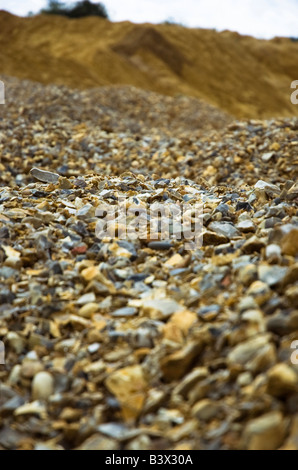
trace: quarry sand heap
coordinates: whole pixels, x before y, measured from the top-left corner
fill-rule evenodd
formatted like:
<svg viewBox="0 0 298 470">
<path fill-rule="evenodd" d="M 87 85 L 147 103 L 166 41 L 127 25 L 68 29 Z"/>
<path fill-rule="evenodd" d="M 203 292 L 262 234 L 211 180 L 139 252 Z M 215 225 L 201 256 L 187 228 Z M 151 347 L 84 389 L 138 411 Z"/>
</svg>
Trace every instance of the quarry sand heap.
<svg viewBox="0 0 298 470">
<path fill-rule="evenodd" d="M 173 24 L 152 25 L 148 24 L 135 25 L 129 22 L 114 23 L 100 18 L 69 19 L 64 17 L 43 15 L 27 18 L 20 18 L 0 11 L 0 73 L 47 83 L 63 84 L 75 88 L 87 88 L 114 84 L 129 85 L 173 96 L 181 94 L 200 98 L 237 117 L 255 118 L 260 117 L 277 117 L 298 115 L 298 107 L 290 104 L 291 83 L 298 78 L 298 43 L 287 39 L 259 40 L 227 31 L 219 33 L 212 30 L 188 28 Z"/>
</svg>

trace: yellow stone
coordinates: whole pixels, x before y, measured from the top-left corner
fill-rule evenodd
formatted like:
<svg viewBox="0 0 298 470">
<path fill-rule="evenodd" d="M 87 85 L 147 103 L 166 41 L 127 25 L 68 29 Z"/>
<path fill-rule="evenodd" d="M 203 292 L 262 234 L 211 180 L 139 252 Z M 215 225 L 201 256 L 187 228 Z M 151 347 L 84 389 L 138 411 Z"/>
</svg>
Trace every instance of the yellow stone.
<svg viewBox="0 0 298 470">
<path fill-rule="evenodd" d="M 98 304 L 96 303 L 90 302 L 92 303 L 88 303 L 80 308 L 79 312 L 78 312 L 80 316 L 87 318 L 90 318 L 92 315 L 93 314 L 99 310 Z"/>
<path fill-rule="evenodd" d="M 144 376 L 142 367 L 139 365 L 135 365 L 120 369 L 110 374 L 106 379 L 105 384 L 109 391 L 115 395 L 121 406 L 123 417 L 126 421 L 129 421 L 137 418 L 142 410 L 144 401 L 146 397 L 146 392 L 148 384 Z"/>
</svg>

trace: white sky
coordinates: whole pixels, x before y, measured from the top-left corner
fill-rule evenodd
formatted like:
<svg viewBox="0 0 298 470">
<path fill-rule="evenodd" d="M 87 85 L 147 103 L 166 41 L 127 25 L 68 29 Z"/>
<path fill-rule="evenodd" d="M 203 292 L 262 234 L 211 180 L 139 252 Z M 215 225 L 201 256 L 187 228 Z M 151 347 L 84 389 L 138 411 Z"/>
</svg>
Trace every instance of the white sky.
<svg viewBox="0 0 298 470">
<path fill-rule="evenodd" d="M 135 22 L 145 22 L 160 23 L 170 18 L 187 26 L 209 28 L 215 28 L 219 30 L 228 29 L 262 38 L 270 38 L 276 36 L 291 36 L 298 37 L 298 0 L 103 0 L 102 3 L 106 6 L 111 20 L 116 21 L 129 20 Z M 18 15 L 25 15 L 30 11 L 36 12 L 47 4 L 47 0 L 0 0 L 0 9 L 4 9 Z"/>
</svg>

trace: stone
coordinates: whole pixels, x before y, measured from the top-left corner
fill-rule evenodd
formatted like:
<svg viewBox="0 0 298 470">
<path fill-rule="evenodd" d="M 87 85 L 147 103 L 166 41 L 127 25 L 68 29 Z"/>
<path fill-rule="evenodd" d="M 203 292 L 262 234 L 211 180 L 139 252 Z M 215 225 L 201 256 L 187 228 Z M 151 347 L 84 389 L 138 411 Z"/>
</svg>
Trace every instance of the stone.
<svg viewBox="0 0 298 470">
<path fill-rule="evenodd" d="M 16 396 L 10 399 L 11 400 L 6 401 L 4 405 L 0 407 L 0 415 L 5 416 L 5 415 L 13 413 L 16 409 L 22 406 L 25 402 L 23 398 L 19 396 Z"/>
<path fill-rule="evenodd" d="M 172 242 L 166 241 L 152 241 L 148 243 L 148 248 L 149 248 L 153 250 L 169 250 L 172 246 Z"/>
<path fill-rule="evenodd" d="M 271 291 L 270 288 L 267 283 L 260 281 L 256 281 L 252 283 L 247 291 L 247 295 L 252 297 L 259 306 L 263 305 L 266 301 L 270 299 L 271 295 Z"/>
<path fill-rule="evenodd" d="M 290 305 L 295 308 L 298 308 L 298 287 L 297 285 L 293 285 L 293 286 L 288 287 L 286 291 L 285 292 L 285 296 L 287 299 Z"/>
<path fill-rule="evenodd" d="M 266 258 L 268 261 L 269 262 L 274 263 L 272 262 L 278 263 L 281 259 L 281 249 L 279 245 L 275 244 L 271 244 L 267 246 L 265 252 Z"/>
<path fill-rule="evenodd" d="M 163 298 L 165 299 L 144 300 L 141 305 L 142 311 L 144 315 L 148 315 L 151 318 L 157 320 L 164 320 L 170 317 L 174 313 L 183 310 L 183 307 L 178 303 L 176 301 L 169 298 Z"/>
<path fill-rule="evenodd" d="M 182 310 L 175 313 L 170 317 L 170 319 L 164 327 L 163 332 L 165 337 L 174 341 L 183 342 L 183 339 L 186 337 L 194 323 L 196 322 L 197 318 L 196 314 L 192 312 L 186 310 Z"/>
<path fill-rule="evenodd" d="M 263 153 L 262 158 L 261 156 L 263 162 L 267 163 L 275 156 L 275 152 L 268 152 L 264 154 Z"/>
<path fill-rule="evenodd" d="M 298 450 L 298 418 L 297 413 L 293 418 L 290 428 L 290 432 L 288 437 L 284 444 L 281 448 L 281 450 Z"/>
<path fill-rule="evenodd" d="M 245 387 L 251 384 L 253 380 L 253 377 L 251 373 L 249 372 L 244 372 L 238 376 L 237 380 L 237 384 L 241 387 Z"/>
<path fill-rule="evenodd" d="M 221 245 L 227 242 L 228 240 L 229 239 L 225 236 L 219 233 L 214 232 L 209 230 L 208 230 L 203 233 L 203 244 L 206 245 Z"/>
<path fill-rule="evenodd" d="M 286 395 L 291 394 L 298 392 L 298 374 L 290 367 L 285 364 L 281 363 L 272 367 L 267 373 L 268 380 L 267 389 L 268 393 L 274 396 L 278 397 L 282 397 Z"/>
<path fill-rule="evenodd" d="M 232 223 L 224 222 L 211 222 L 208 227 L 210 230 L 229 239 L 237 238 L 239 236 L 239 232 L 238 231 Z"/>
<path fill-rule="evenodd" d="M 67 178 L 63 177 L 60 176 L 58 181 L 60 189 L 71 189 L 73 186 L 72 182 Z"/>
<path fill-rule="evenodd" d="M 93 291 L 89 293 L 85 294 L 80 297 L 77 301 L 77 305 L 83 305 L 91 303 L 95 303 L 96 301 L 96 297 Z"/>
<path fill-rule="evenodd" d="M 220 416 L 221 405 L 213 401 L 208 399 L 205 399 L 198 402 L 192 407 L 192 411 L 191 412 L 193 417 L 197 418 L 200 421 L 209 421 L 215 418 Z"/>
<path fill-rule="evenodd" d="M 204 379 L 208 376 L 208 372 L 207 368 L 203 367 L 198 367 L 200 368 L 196 368 L 184 377 L 182 381 L 177 385 L 173 391 L 174 396 L 175 395 L 181 395 L 185 398 L 189 391 L 193 388 L 196 383 Z"/>
<path fill-rule="evenodd" d="M 221 309 L 222 308 L 218 305 L 214 304 L 215 305 L 210 305 L 202 307 L 198 310 L 198 315 L 202 320 L 207 321 L 211 321 L 215 319 L 218 315 Z"/>
<path fill-rule="evenodd" d="M 91 302 L 84 305 L 79 309 L 78 314 L 83 317 L 85 318 L 89 318 L 100 309 L 97 303 Z"/>
<path fill-rule="evenodd" d="M 25 340 L 15 332 L 12 331 L 8 333 L 6 339 L 11 348 L 18 354 L 20 354 L 23 350 L 25 346 Z"/>
<path fill-rule="evenodd" d="M 198 341 L 188 343 L 184 348 L 163 358 L 161 361 L 160 365 L 163 376 L 166 381 L 178 380 L 185 375 L 188 371 L 194 359 L 197 358 L 202 351 L 204 346 L 203 342 Z"/>
<path fill-rule="evenodd" d="M 90 218 L 95 216 L 95 208 L 92 204 L 88 203 L 82 207 L 78 209 L 76 214 L 79 219 L 83 219 Z"/>
<path fill-rule="evenodd" d="M 42 419 L 46 419 L 46 408 L 44 404 L 39 401 L 34 401 L 30 403 L 27 403 L 17 408 L 14 412 L 14 416 L 19 417 L 17 416 L 35 415 Z"/>
<path fill-rule="evenodd" d="M 255 232 L 256 228 L 256 227 L 252 220 L 248 219 L 246 219 L 241 221 L 236 225 L 236 229 L 239 231 L 244 233 Z"/>
<path fill-rule="evenodd" d="M 13 367 L 8 379 L 8 383 L 12 385 L 17 385 L 21 379 L 21 376 L 22 366 L 18 364 Z"/>
<path fill-rule="evenodd" d="M 285 437 L 286 430 L 283 421 L 283 415 L 278 411 L 273 411 L 275 412 L 268 413 L 258 418 L 249 421 L 244 430 L 243 435 L 243 442 L 246 450 L 276 450 L 281 446 Z"/>
<path fill-rule="evenodd" d="M 47 400 L 54 392 L 54 380 L 51 374 L 47 372 L 38 372 L 34 377 L 32 383 L 32 396 L 33 400 Z"/>
<path fill-rule="evenodd" d="M 284 279 L 288 271 L 288 267 L 277 266 L 259 265 L 258 270 L 258 274 L 260 281 L 261 281 L 267 284 L 267 285 L 271 287 L 281 283 Z"/>
<path fill-rule="evenodd" d="M 43 365 L 39 361 L 26 358 L 23 362 L 21 368 L 21 373 L 22 377 L 28 378 L 30 379 L 34 377 L 37 373 L 42 371 L 43 369 Z"/>
<path fill-rule="evenodd" d="M 138 436 L 132 440 L 128 443 L 125 449 L 131 451 L 150 450 L 152 446 L 152 443 L 150 437 L 145 434 Z"/>
<path fill-rule="evenodd" d="M 248 286 L 258 279 L 258 269 L 256 265 L 252 264 L 248 264 L 242 268 L 239 269 L 239 278 L 242 283 L 246 286 Z"/>
<path fill-rule="evenodd" d="M 136 308 L 132 307 L 125 307 L 118 309 L 111 313 L 115 317 L 128 317 L 136 315 L 138 312 L 138 310 Z"/>
<path fill-rule="evenodd" d="M 262 180 L 260 180 L 254 185 L 255 189 L 264 191 L 267 194 L 271 196 L 277 195 L 280 194 L 280 190 L 278 186 L 274 185 Z"/>
<path fill-rule="evenodd" d="M 36 179 L 43 182 L 47 183 L 51 183 L 55 184 L 58 182 L 59 176 L 58 174 L 51 172 L 42 170 L 35 167 L 30 170 L 30 174 Z"/>
<path fill-rule="evenodd" d="M 249 254 L 256 252 L 260 252 L 262 248 L 266 247 L 265 246 L 265 242 L 261 239 L 255 236 L 252 236 L 243 244 L 242 249 L 243 252 Z"/>
<path fill-rule="evenodd" d="M 281 247 L 283 254 L 295 257 L 298 253 L 298 228 L 294 228 L 286 234 L 283 238 L 281 242 Z"/>
<path fill-rule="evenodd" d="M 115 422 L 111 422 L 109 423 L 105 423 L 98 426 L 98 431 L 107 436 L 110 437 L 114 438 L 121 442 L 136 438 L 136 437 L 140 435 L 141 432 L 137 429 L 129 427 L 120 423 Z"/>
<path fill-rule="evenodd" d="M 148 384 L 145 378 L 143 370 L 141 366 L 136 365 L 117 370 L 110 374 L 105 381 L 105 384 L 109 391 L 114 394 L 121 406 L 124 419 L 127 420 L 136 419 L 140 414 L 144 404 Z"/>
<path fill-rule="evenodd" d="M 252 338 L 245 341 L 241 343 L 232 349 L 228 355 L 228 361 L 230 365 L 237 364 L 242 365 L 245 369 L 249 371 L 256 372 L 264 370 L 269 367 L 273 365 L 276 359 L 276 355 L 274 346 L 270 342 L 270 336 L 267 334 L 263 334 Z"/>
<path fill-rule="evenodd" d="M 298 277 L 298 263 L 295 263 L 289 267 L 283 279 L 283 287 L 287 287 L 289 285 L 293 284 L 297 281 Z"/>
<path fill-rule="evenodd" d="M 100 348 L 100 343 L 93 343 L 88 346 L 88 352 L 91 354 L 95 354 Z"/>
</svg>

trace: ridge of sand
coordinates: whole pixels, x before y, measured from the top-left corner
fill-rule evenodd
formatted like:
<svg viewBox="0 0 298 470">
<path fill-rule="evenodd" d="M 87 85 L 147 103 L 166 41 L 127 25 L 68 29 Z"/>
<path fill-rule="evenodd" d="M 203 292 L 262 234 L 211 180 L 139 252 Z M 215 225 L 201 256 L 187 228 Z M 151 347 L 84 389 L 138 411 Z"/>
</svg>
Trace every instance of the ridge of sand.
<svg viewBox="0 0 298 470">
<path fill-rule="evenodd" d="M 1 10 L 0 15 L 0 73 L 46 83 L 62 84 L 74 88 L 87 88 L 112 85 L 128 85 L 172 96 L 179 94 L 187 95 L 202 99 L 239 118 L 266 118 L 298 115 L 298 107 L 291 104 L 291 82 L 298 78 L 298 65 L 297 60 L 298 44 L 286 38 L 276 38 L 270 41 L 257 39 L 227 31 L 219 33 L 213 30 L 184 28 L 178 25 L 167 25 L 135 24 L 128 22 L 114 23 L 98 18 L 87 18 L 75 20 L 57 16 L 39 16 L 22 19 Z"/>
</svg>

